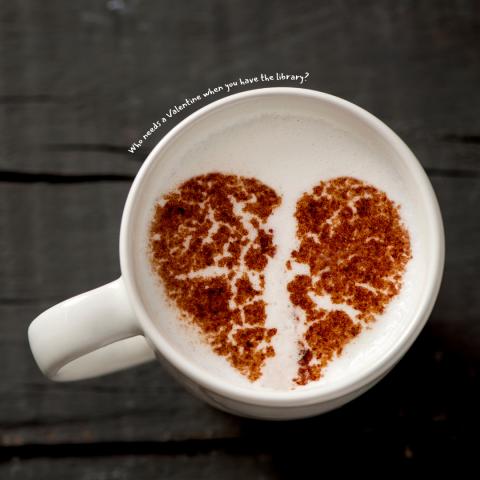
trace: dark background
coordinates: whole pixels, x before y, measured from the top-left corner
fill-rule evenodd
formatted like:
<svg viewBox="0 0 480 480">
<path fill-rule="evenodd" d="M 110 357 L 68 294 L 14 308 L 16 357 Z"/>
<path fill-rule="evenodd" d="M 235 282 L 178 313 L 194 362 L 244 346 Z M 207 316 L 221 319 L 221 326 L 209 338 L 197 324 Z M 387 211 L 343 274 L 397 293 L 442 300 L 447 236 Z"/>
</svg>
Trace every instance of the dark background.
<svg viewBox="0 0 480 480">
<path fill-rule="evenodd" d="M 259 1 L 49 0 L 0 1 L 0 445 L 0 479 L 274 479 L 358 475 L 374 478 L 469 478 L 478 468 L 480 344 L 480 50 L 480 4 L 479 0 Z M 310 75 L 306 83 L 274 81 L 270 85 L 309 88 L 340 96 L 368 110 L 390 126 L 411 147 L 428 174 L 437 195 L 445 222 L 446 252 L 445 273 L 439 297 L 428 324 L 408 354 L 379 385 L 342 409 L 312 419 L 281 423 L 246 420 L 217 411 L 191 396 L 155 363 L 101 378 L 61 385 L 44 378 L 33 361 L 27 341 L 27 326 L 38 314 L 58 302 L 116 279 L 119 275 L 118 236 L 123 206 L 133 178 L 145 157 L 167 131 L 185 117 L 223 94 L 204 99 L 170 120 L 133 155 L 126 150 L 174 105 L 226 82 L 275 73 Z M 236 87 L 233 94 L 248 87 Z"/>
</svg>

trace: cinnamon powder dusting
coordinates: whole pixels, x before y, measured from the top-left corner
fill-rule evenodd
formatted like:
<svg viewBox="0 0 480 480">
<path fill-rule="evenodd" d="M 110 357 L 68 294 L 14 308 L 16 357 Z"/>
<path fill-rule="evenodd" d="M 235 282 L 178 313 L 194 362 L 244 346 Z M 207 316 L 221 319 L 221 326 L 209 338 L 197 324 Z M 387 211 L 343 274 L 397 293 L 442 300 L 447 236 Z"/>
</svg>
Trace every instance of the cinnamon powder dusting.
<svg viewBox="0 0 480 480">
<path fill-rule="evenodd" d="M 272 230 L 266 231 L 262 226 L 282 200 L 274 190 L 255 179 L 216 173 L 196 177 L 184 183 L 173 192 L 164 196 L 155 208 L 154 218 L 149 227 L 149 242 L 152 266 L 161 279 L 167 296 L 193 324 L 197 326 L 215 353 L 225 357 L 231 365 L 252 382 L 261 376 L 266 359 L 275 355 L 273 347 L 269 345 L 277 330 L 265 328 L 266 304 L 262 299 L 264 284 L 263 271 L 276 252 Z"/>
<path fill-rule="evenodd" d="M 305 193 L 298 202 L 295 215 L 297 222 L 297 235 L 301 246 L 291 254 L 292 261 L 309 266 L 309 275 L 297 275 L 287 286 L 292 304 L 304 311 L 307 329 L 299 345 L 301 357 L 297 377 L 293 381 L 300 386 L 321 378 L 322 370 L 335 355 L 339 356 L 345 346 L 359 334 L 365 324 L 376 321 L 376 315 L 383 314 L 388 304 L 400 291 L 407 262 L 412 258 L 409 234 L 401 222 L 399 207 L 382 192 L 363 182 L 345 176 L 328 182 L 322 182 L 309 194 Z M 353 318 L 342 310 L 326 310 L 318 308 L 313 300 L 316 296 L 328 296 L 333 304 L 348 306 L 356 312 Z"/>
</svg>

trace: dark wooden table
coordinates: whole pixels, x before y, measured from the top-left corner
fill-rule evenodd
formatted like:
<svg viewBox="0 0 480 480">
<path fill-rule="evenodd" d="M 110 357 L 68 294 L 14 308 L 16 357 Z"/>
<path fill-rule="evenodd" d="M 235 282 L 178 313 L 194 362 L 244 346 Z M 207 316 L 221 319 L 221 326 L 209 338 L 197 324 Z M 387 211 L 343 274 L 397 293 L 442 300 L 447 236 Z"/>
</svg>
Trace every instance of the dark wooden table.
<svg viewBox="0 0 480 480">
<path fill-rule="evenodd" d="M 373 478 L 467 478 L 469 469 L 477 469 L 480 422 L 480 101 L 480 1 L 469 0 L 293 2 L 287 1 L 228 1 L 80 0 L 76 2 L 0 1 L 0 454 L 0 479 L 262 479 L 363 475 Z M 145 157 L 163 135 L 187 115 L 226 94 L 225 90 L 202 100 L 167 122 L 133 154 L 126 150 L 162 115 L 179 102 L 238 79 L 276 73 L 306 75 L 307 82 L 274 80 L 267 86 L 296 86 L 324 91 L 352 101 L 380 118 L 406 141 L 427 171 L 439 200 L 445 224 L 447 254 L 443 284 L 431 318 L 414 346 L 389 376 L 366 394 L 338 411 L 307 420 L 279 423 L 247 420 L 224 414 L 193 398 L 156 363 L 101 378 L 59 385 L 42 377 L 31 355 L 27 339 L 28 325 L 43 309 L 119 277 L 118 236 L 122 211 L 132 180 Z M 231 94 L 251 88 L 238 85 Z"/>
</svg>

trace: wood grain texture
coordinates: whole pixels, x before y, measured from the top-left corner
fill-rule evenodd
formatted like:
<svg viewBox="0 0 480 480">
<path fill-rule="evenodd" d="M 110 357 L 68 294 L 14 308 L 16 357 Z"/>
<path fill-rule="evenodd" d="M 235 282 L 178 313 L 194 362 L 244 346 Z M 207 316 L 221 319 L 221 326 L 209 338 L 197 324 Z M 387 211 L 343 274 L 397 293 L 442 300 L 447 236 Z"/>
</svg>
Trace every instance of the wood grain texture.
<svg viewBox="0 0 480 480">
<path fill-rule="evenodd" d="M 132 478 L 136 478 L 144 480 L 155 480 L 165 478 L 183 480 L 222 480 L 226 479 L 243 480 L 247 478 L 258 479 L 276 479 L 280 478 L 271 464 L 271 457 L 264 455 L 225 455 L 214 452 L 209 454 L 166 456 L 156 455 L 133 455 L 85 458 L 60 458 L 54 459 L 38 458 L 22 461 L 17 459 L 7 464 L 0 465 L 0 474 L 3 480 L 33 478 L 37 480 L 58 480 L 67 478 L 71 480 L 126 480 Z"/>
<path fill-rule="evenodd" d="M 368 459 L 384 458 L 397 467 L 395 478 L 414 478 L 433 471 L 442 479 L 451 466 L 468 465 L 474 457 L 472 447 L 479 428 L 480 266 L 480 3 L 474 0 L 376 1 L 229 1 L 81 0 L 76 2 L 26 0 L 0 3 L 0 439 L 6 457 L 0 468 L 1 478 L 221 478 L 292 478 L 302 467 L 306 473 L 319 453 L 311 448 L 309 461 L 300 446 L 318 444 L 324 458 L 345 465 L 345 460 L 332 445 L 342 445 L 352 459 L 368 468 Z M 165 113 L 182 101 L 229 82 L 277 72 L 309 75 L 306 83 L 279 81 L 235 87 L 231 94 L 259 87 L 294 86 L 322 91 L 344 98 L 375 114 L 405 140 L 429 174 L 440 204 L 445 225 L 447 253 L 444 278 L 437 303 L 423 335 L 392 373 L 375 388 L 343 409 L 312 420 L 277 424 L 244 420 L 213 410 L 184 391 L 159 365 L 151 364 L 98 379 L 69 384 L 55 384 L 42 377 L 29 351 L 26 333 L 30 320 L 55 303 L 119 277 L 118 238 L 122 210 L 133 178 L 147 154 L 164 135 L 190 113 L 227 94 L 226 90 L 202 100 L 170 119 Z M 126 151 L 161 116 L 169 120 L 147 140 L 137 155 Z M 98 446 L 99 453 L 55 450 L 37 453 L 36 445 L 59 450 L 62 444 Z M 150 452 L 119 447 L 153 441 Z M 186 455 L 189 440 L 205 446 Z M 230 449 L 229 440 L 243 442 Z"/>
<path fill-rule="evenodd" d="M 46 443 L 34 445 L 16 445 L 19 439 L 11 433 L 2 437 L 4 447 L 0 449 L 0 470 L 2 478 L 14 473 L 20 478 L 42 478 L 49 473 L 54 478 L 75 478 L 79 471 L 87 478 L 112 478 L 113 472 L 119 470 L 125 478 L 139 478 L 138 472 L 145 475 L 171 467 L 168 475 L 190 478 L 190 466 L 198 465 L 197 478 L 203 478 L 204 473 L 226 472 L 222 478 L 228 478 L 229 467 L 244 473 L 243 468 L 255 468 L 252 477 L 270 479 L 310 476 L 319 469 L 319 462 L 330 469 L 333 465 L 341 477 L 358 475 L 358 471 L 368 471 L 369 478 L 385 478 L 385 467 L 393 469 L 391 478 L 450 478 L 455 475 L 466 479 L 476 465 L 477 437 L 480 420 L 477 407 L 480 397 L 478 385 L 479 363 L 467 362 L 451 351 L 439 349 L 440 345 L 423 333 L 399 365 L 381 382 L 367 393 L 341 409 L 314 418 L 291 422 L 266 422 L 236 419 L 241 425 L 234 438 L 226 438 L 177 441 L 166 440 L 142 441 L 143 429 L 138 419 L 124 418 L 124 424 L 135 430 L 136 442 L 123 442 L 121 435 L 109 442 L 95 443 L 101 434 L 95 424 L 91 424 L 90 439 L 78 435 L 71 444 L 56 445 L 52 434 L 62 427 L 61 422 L 50 422 L 50 437 Z M 63 428 L 74 432 L 90 419 L 77 418 L 75 424 L 66 418 Z M 67 395 L 58 392 L 48 400 L 60 406 Z M 141 405 L 147 389 L 138 389 L 138 380 L 136 402 Z M 98 417 L 99 428 L 106 426 L 116 433 L 114 421 L 108 426 Z M 126 376 L 111 378 L 117 389 L 119 380 L 129 384 Z M 150 412 L 146 412 L 151 423 L 161 419 Z M 98 388 L 89 394 L 98 395 L 103 391 Z M 100 399 L 92 396 L 90 401 L 96 404 Z M 111 407 L 118 407 L 118 399 Z"/>
<path fill-rule="evenodd" d="M 189 8 L 189 2 L 123 2 L 131 8 L 109 10 L 105 2 L 86 0 L 68 6 L 59 0 L 42 5 L 29 0 L 21 3 L 4 2 L 0 8 L 0 68 L 9 74 L 0 79 L 0 127 L 8 134 L 2 137 L 0 164 L 2 168 L 51 169 L 58 171 L 101 170 L 132 170 L 132 154 L 115 152 L 115 147 L 126 147 L 142 136 L 152 122 L 182 100 L 233 80 L 278 72 L 310 75 L 302 86 L 290 81 L 254 84 L 255 88 L 271 86 L 298 86 L 327 92 L 354 102 L 383 120 L 402 136 L 426 139 L 430 145 L 446 134 L 479 135 L 480 128 L 478 91 L 480 71 L 478 20 L 480 8 L 477 1 L 374 2 L 260 2 L 201 2 L 196 9 Z M 211 101 L 226 95 L 225 91 L 200 102 L 173 119 L 144 144 L 147 152 L 183 117 Z M 472 158 L 469 144 L 456 147 L 458 154 L 442 160 L 457 167 L 458 157 Z M 426 148 L 419 159 L 427 165 L 438 162 L 438 155 Z M 86 153 L 78 145 L 100 150 Z M 49 154 L 42 154 L 42 148 L 53 149 Z M 114 147 L 109 153 L 101 148 Z M 236 87 L 236 93 L 246 87 Z"/>
</svg>

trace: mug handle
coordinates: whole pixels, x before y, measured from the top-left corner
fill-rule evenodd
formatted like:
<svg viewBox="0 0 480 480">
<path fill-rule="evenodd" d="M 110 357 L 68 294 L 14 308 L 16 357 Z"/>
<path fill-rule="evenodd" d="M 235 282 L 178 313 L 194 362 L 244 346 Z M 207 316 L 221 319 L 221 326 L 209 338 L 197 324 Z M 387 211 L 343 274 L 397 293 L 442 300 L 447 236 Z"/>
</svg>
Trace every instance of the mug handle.
<svg viewBox="0 0 480 480">
<path fill-rule="evenodd" d="M 155 359 L 155 354 L 143 335 L 143 332 L 131 309 L 122 277 L 111 283 L 72 298 L 54 306 L 37 317 L 31 324 L 28 331 L 30 345 L 35 359 L 41 371 L 49 378 L 56 381 L 70 381 L 91 378 L 138 365 Z"/>
</svg>

